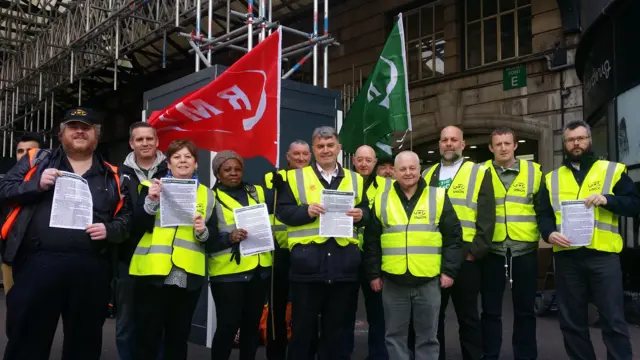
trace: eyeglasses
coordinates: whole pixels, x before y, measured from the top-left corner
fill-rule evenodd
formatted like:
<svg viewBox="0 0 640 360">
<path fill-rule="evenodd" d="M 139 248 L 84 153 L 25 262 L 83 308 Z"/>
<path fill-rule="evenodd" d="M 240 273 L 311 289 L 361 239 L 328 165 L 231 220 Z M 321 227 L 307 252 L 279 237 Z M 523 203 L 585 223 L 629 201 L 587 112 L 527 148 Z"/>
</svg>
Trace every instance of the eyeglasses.
<svg viewBox="0 0 640 360">
<path fill-rule="evenodd" d="M 570 138 L 566 138 L 565 141 L 567 143 L 573 143 L 577 141 L 581 143 L 591 138 L 588 136 L 580 136 L 578 137 Z"/>
</svg>

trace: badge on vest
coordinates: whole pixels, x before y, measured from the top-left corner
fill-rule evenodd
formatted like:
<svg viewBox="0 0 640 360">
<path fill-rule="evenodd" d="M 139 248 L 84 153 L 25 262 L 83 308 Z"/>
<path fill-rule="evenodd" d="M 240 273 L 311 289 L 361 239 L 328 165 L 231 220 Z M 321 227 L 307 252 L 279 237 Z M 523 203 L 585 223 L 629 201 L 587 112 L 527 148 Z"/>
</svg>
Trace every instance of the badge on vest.
<svg viewBox="0 0 640 360">
<path fill-rule="evenodd" d="M 457 184 L 449 189 L 455 194 L 464 194 L 465 192 L 465 188 L 466 188 L 464 184 Z"/>
<path fill-rule="evenodd" d="M 424 210 L 416 210 L 414 213 L 414 218 L 417 219 L 426 219 L 427 217 L 427 212 Z"/>
<path fill-rule="evenodd" d="M 524 194 L 526 193 L 526 186 L 524 183 L 520 182 L 516 183 L 513 183 L 511 187 L 512 187 L 514 192 Z"/>
<path fill-rule="evenodd" d="M 602 187 L 602 181 L 598 180 L 597 180 L 588 184 L 588 189 L 590 192 L 599 191 Z"/>
<path fill-rule="evenodd" d="M 196 203 L 196 212 L 199 214 L 204 217 L 205 215 L 205 213 L 204 204 L 198 203 Z"/>
</svg>

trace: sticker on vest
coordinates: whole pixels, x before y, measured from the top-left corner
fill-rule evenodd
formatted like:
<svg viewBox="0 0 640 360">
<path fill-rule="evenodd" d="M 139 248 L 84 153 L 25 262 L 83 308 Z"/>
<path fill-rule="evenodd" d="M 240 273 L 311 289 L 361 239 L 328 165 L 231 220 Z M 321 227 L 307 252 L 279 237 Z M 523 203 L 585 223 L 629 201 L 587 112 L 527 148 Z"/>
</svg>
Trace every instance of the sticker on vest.
<svg viewBox="0 0 640 360">
<path fill-rule="evenodd" d="M 451 189 L 454 195 L 455 194 L 462 195 L 465 193 L 466 187 L 464 184 L 458 184 L 454 186 Z"/>
<path fill-rule="evenodd" d="M 414 213 L 414 218 L 417 219 L 426 219 L 427 215 L 427 212 L 424 210 L 416 210 Z"/>
<path fill-rule="evenodd" d="M 453 178 L 448 178 L 450 179 L 439 180 L 438 185 L 439 188 L 449 189 L 453 181 Z"/>
<path fill-rule="evenodd" d="M 516 183 L 513 183 L 511 187 L 513 190 L 513 192 L 518 193 L 525 194 L 526 192 L 526 186 L 524 183 L 520 182 Z"/>
</svg>

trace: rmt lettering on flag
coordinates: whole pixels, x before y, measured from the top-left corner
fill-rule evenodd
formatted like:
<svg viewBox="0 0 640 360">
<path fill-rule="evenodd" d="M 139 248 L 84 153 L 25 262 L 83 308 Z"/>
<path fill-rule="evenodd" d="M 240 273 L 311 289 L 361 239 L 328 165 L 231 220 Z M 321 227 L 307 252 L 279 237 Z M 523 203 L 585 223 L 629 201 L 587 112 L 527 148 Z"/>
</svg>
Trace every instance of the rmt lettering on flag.
<svg viewBox="0 0 640 360">
<path fill-rule="evenodd" d="M 163 110 L 152 113 L 149 122 L 157 130 L 160 142 L 160 149 L 164 151 L 171 141 L 178 139 L 191 139 L 199 148 L 212 151 L 233 150 L 245 158 L 263 156 L 277 167 L 278 160 L 280 88 L 281 33 L 279 29 L 271 35 L 221 74 L 218 78 L 205 86 L 185 96 Z"/>
</svg>

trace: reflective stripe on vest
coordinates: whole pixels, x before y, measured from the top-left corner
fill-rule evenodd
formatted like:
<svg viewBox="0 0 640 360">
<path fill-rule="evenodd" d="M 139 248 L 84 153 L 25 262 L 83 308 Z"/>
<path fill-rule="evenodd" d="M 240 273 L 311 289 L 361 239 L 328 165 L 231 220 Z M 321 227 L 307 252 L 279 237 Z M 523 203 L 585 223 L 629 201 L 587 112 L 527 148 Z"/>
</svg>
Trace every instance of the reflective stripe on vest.
<svg viewBox="0 0 640 360">
<path fill-rule="evenodd" d="M 237 264 L 235 260 L 232 260 L 232 249 L 228 248 L 209 255 L 209 276 L 217 276 L 241 273 L 255 269 L 259 265 L 263 267 L 271 267 L 273 262 L 271 252 L 247 256 L 241 256 L 240 264 Z M 220 232 L 230 233 L 236 229 L 235 220 L 233 210 L 244 207 L 240 203 L 220 189 L 216 189 L 217 202 L 215 208 L 218 219 L 218 227 Z M 261 203 L 265 203 L 265 196 L 264 189 L 260 186 L 255 186 L 258 203 L 247 193 L 248 202 L 249 206 Z"/>
<path fill-rule="evenodd" d="M 370 183 L 368 187 L 366 192 L 369 203 L 369 210 L 374 206 L 376 196 L 378 192 L 383 190 L 386 179 L 380 176 L 376 176 L 375 181 Z M 361 251 L 363 251 L 364 233 L 365 227 L 363 226 L 357 228 L 358 245 Z"/>
<path fill-rule="evenodd" d="M 549 192 L 550 200 L 555 213 L 557 229 L 561 232 L 561 202 L 571 200 L 582 200 L 594 194 L 600 194 L 604 195 L 611 194 L 615 185 L 626 171 L 626 166 L 620 163 L 598 160 L 592 165 L 581 186 L 578 185 L 571 169 L 563 166 L 546 175 L 545 179 Z M 619 233 L 618 216 L 602 207 L 595 207 L 595 222 L 594 231 L 591 244 L 585 247 L 605 252 L 619 253 L 623 246 L 623 240 Z M 554 251 L 570 250 L 580 247 L 571 247 L 567 249 L 554 246 Z"/>
<path fill-rule="evenodd" d="M 434 277 L 440 274 L 442 243 L 442 236 L 438 227 L 444 204 L 446 190 L 428 186 L 424 189 L 418 200 L 410 218 L 409 218 L 392 182 L 389 178 L 385 183 L 384 190 L 376 195 L 376 215 L 382 225 L 381 245 L 382 257 L 382 271 L 396 275 L 402 275 L 408 272 L 417 277 Z"/>
<path fill-rule="evenodd" d="M 274 231 L 276 240 L 278 242 L 280 249 L 287 249 L 288 245 L 287 226 L 278 220 L 275 216 L 275 214 L 271 214 L 270 219 L 272 226 L 272 230 Z M 266 189 L 272 189 L 272 185 L 271 181 L 273 177 L 272 171 L 265 174 L 264 178 L 265 182 Z M 286 180 L 286 170 L 282 169 L 277 172 Z"/>
<path fill-rule="evenodd" d="M 480 188 L 487 168 L 480 164 L 476 164 L 472 162 L 464 162 L 461 166 L 454 178 L 452 183 L 447 192 L 450 201 L 453 206 L 460 221 L 463 231 L 463 240 L 466 242 L 472 242 L 476 232 L 477 206 L 477 200 Z M 440 165 L 438 164 L 427 169 L 423 172 L 423 176 L 429 185 L 431 177 Z"/>
<path fill-rule="evenodd" d="M 301 169 L 290 170 L 287 175 L 288 183 L 293 195 L 297 201 L 298 205 L 308 205 L 314 203 L 321 203 L 321 195 L 324 188 L 311 165 Z M 319 217 L 311 223 L 302 226 L 288 227 L 288 242 L 290 250 L 296 244 L 322 243 L 326 242 L 329 238 L 319 236 Z M 337 191 L 353 191 L 355 195 L 355 205 L 357 205 L 362 201 L 363 193 L 363 180 L 361 176 L 354 172 L 343 168 L 344 173 L 344 177 L 338 187 Z M 336 242 L 341 246 L 346 246 L 351 243 L 358 244 L 357 235 L 355 228 L 352 238 L 335 238 Z"/>
<path fill-rule="evenodd" d="M 493 238 L 493 242 L 503 242 L 507 237 L 512 240 L 528 242 L 534 242 L 539 241 L 540 237 L 533 201 L 533 196 L 538 192 L 542 175 L 539 165 L 525 160 L 519 160 L 519 172 L 515 179 L 507 190 L 497 173 L 492 161 L 488 160 L 485 165 L 491 170 L 496 206 L 496 223 Z"/>
<path fill-rule="evenodd" d="M 204 276 L 206 268 L 205 246 L 195 238 L 193 226 L 160 227 L 160 209 L 156 215 L 154 228 L 152 233 L 146 232 L 140 241 L 134 252 L 129 269 L 131 275 L 144 276 L 156 275 L 163 276 L 168 275 L 174 265 L 186 271 L 187 273 Z M 209 220 L 216 202 L 213 192 L 205 186 L 200 184 L 197 191 L 196 212 L 205 218 L 205 222 Z"/>
</svg>

